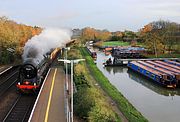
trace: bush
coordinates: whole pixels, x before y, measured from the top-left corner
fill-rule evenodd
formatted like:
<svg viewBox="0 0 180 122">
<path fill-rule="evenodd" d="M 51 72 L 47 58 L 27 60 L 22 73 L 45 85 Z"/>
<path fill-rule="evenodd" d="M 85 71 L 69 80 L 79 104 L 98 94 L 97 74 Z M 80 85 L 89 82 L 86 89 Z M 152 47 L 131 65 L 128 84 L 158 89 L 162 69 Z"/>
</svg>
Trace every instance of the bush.
<svg viewBox="0 0 180 122">
<path fill-rule="evenodd" d="M 93 95 L 92 95 L 90 91 L 91 91 L 90 88 L 86 88 L 88 89 L 83 89 L 77 90 L 79 91 L 75 93 L 74 96 L 74 111 L 76 115 L 86 120 L 88 118 L 88 114 L 90 110 L 91 112 L 92 107 L 95 106 L 95 99 Z"/>
<path fill-rule="evenodd" d="M 75 74 L 78 75 L 85 74 L 85 69 L 86 71 L 85 67 L 81 64 L 76 64 L 74 70 Z"/>
<path fill-rule="evenodd" d="M 3 51 L 1 55 L 0 62 L 0 64 L 7 64 L 15 62 L 14 61 L 14 56 L 8 52 L 7 51 Z"/>
<path fill-rule="evenodd" d="M 109 105 L 109 104 L 106 103 L 104 98 L 103 97 L 101 93 L 98 89 L 91 87 L 89 88 L 79 89 L 77 93 L 74 94 L 74 110 L 76 115 L 82 118 L 87 121 L 92 122 L 113 122 L 118 120 L 115 113 L 114 113 Z"/>
<path fill-rule="evenodd" d="M 82 88 L 86 89 L 84 88 L 89 87 L 90 87 L 89 83 L 88 82 L 83 74 L 79 74 L 81 75 L 76 75 L 74 76 L 74 80 L 77 90 L 81 89 Z"/>
<path fill-rule="evenodd" d="M 101 105 L 97 105 L 100 103 L 96 103 L 98 104 L 94 106 L 93 107 L 89 113 L 89 118 L 87 119 L 91 122 L 115 122 L 116 118 L 116 117 L 113 113 L 113 112 L 108 109 L 108 106 L 104 105 L 106 106 Z"/>
<path fill-rule="evenodd" d="M 70 49 L 72 50 L 68 51 L 68 57 L 71 61 L 71 59 L 76 59 L 81 58 L 81 54 L 80 54 L 79 50 L 74 49 Z"/>
</svg>

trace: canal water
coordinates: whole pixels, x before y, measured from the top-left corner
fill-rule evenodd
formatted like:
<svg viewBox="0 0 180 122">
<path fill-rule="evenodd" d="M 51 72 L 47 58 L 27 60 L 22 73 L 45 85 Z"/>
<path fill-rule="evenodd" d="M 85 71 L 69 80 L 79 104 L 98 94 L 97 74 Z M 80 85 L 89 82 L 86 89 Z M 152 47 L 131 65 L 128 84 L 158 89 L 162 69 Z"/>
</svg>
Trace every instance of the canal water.
<svg viewBox="0 0 180 122">
<path fill-rule="evenodd" d="M 180 88 L 173 90 L 165 88 L 154 83 L 150 80 L 130 70 L 129 71 L 127 67 L 103 67 L 102 63 L 110 57 L 105 55 L 104 53 L 99 51 L 98 53 L 97 51 L 97 65 L 98 67 L 109 80 L 136 108 L 151 122 L 179 122 L 180 120 Z"/>
</svg>

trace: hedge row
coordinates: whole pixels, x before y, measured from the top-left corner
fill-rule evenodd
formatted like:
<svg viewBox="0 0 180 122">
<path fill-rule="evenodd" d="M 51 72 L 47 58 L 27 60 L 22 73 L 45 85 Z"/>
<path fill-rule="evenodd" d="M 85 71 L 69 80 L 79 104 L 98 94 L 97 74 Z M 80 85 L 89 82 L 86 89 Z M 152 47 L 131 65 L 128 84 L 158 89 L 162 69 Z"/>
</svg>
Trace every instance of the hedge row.
<svg viewBox="0 0 180 122">
<path fill-rule="evenodd" d="M 74 114 L 78 117 L 83 121 L 94 122 L 121 122 L 120 118 L 117 115 L 113 110 L 109 102 L 108 102 L 100 89 L 94 86 L 94 81 L 89 73 L 87 66 L 85 63 L 81 62 L 82 63 L 76 64 L 74 66 L 74 81 L 77 91 L 78 92 L 74 93 Z M 74 49 L 68 52 L 68 54 L 72 56 L 72 54 L 74 58 L 81 58 L 81 54 L 79 50 L 78 49 Z"/>
</svg>

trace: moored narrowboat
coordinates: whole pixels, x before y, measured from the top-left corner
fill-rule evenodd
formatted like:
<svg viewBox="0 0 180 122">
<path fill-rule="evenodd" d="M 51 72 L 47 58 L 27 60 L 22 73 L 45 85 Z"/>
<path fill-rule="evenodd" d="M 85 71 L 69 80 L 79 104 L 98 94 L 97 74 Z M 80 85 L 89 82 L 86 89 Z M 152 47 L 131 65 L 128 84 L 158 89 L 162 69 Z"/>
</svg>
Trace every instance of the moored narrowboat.
<svg viewBox="0 0 180 122">
<path fill-rule="evenodd" d="M 133 62 L 129 62 L 127 66 L 131 69 L 151 79 L 157 83 L 158 83 L 166 87 L 171 88 L 175 88 L 177 84 L 177 81 L 172 77 L 173 76 L 167 73 L 168 72 L 164 72 L 154 69 L 156 68 L 152 68 L 149 66 L 145 65 L 142 63 L 140 63 L 136 61 L 131 61 Z"/>
<path fill-rule="evenodd" d="M 93 59 L 96 59 L 97 58 L 97 54 L 92 48 L 88 47 L 87 46 L 87 50 Z"/>
<path fill-rule="evenodd" d="M 168 65 L 163 65 L 164 62 L 162 61 L 145 61 L 148 63 L 154 65 L 154 67 L 160 68 L 166 71 L 167 72 L 168 72 L 175 76 L 176 81 L 177 80 L 179 86 L 180 80 L 180 69 L 177 69 L 172 67 Z M 179 68 L 176 66 L 175 66 L 175 67 Z"/>
<path fill-rule="evenodd" d="M 175 61 L 167 60 L 164 61 L 167 62 L 167 63 L 175 65 L 180 67 L 180 63 Z"/>
<path fill-rule="evenodd" d="M 122 61 L 120 58 L 116 58 L 116 57 L 112 59 L 110 58 L 107 60 L 105 60 L 107 61 L 102 64 L 106 67 L 107 66 L 113 66 L 111 67 L 116 66 L 120 66 L 127 65 L 128 61 L 124 62 L 126 61 Z"/>
</svg>

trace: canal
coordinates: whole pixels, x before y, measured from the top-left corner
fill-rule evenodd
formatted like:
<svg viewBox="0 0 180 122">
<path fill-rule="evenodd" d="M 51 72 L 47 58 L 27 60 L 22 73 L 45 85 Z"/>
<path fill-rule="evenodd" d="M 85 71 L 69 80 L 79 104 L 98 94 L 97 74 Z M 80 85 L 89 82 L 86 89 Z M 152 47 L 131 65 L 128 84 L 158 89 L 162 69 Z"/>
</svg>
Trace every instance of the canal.
<svg viewBox="0 0 180 122">
<path fill-rule="evenodd" d="M 98 51 L 97 54 L 97 66 L 109 80 L 137 109 L 151 122 L 176 122 L 180 120 L 180 88 L 178 88 L 174 90 L 168 89 L 158 85 L 136 73 L 130 70 L 129 71 L 127 67 L 103 67 L 103 62 L 110 56 L 104 56 L 106 55 L 102 52 Z"/>
</svg>

